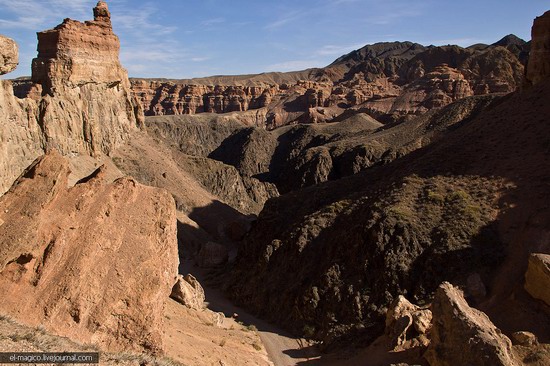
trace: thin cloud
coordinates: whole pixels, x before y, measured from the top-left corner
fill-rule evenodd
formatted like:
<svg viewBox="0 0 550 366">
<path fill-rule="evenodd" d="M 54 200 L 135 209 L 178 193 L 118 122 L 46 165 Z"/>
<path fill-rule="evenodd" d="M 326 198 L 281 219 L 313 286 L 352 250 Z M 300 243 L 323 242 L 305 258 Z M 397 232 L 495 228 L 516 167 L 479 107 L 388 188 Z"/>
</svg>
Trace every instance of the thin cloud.
<svg viewBox="0 0 550 366">
<path fill-rule="evenodd" d="M 190 60 L 194 62 L 201 62 L 205 61 L 210 60 L 210 57 L 192 57 Z"/>
<path fill-rule="evenodd" d="M 285 15 L 270 23 L 265 26 L 264 29 L 269 30 L 271 30 L 276 29 L 295 21 L 301 18 L 302 17 L 300 13 L 295 11 Z"/>
<path fill-rule="evenodd" d="M 416 17 L 421 15 L 423 13 L 417 9 L 405 9 L 407 10 L 391 11 L 385 12 L 379 15 L 374 16 L 367 19 L 371 24 L 380 25 L 387 25 L 395 23 L 405 18 Z"/>
<path fill-rule="evenodd" d="M 0 28 L 15 29 L 40 30 L 45 26 L 59 20 L 59 10 L 61 9 L 72 17 L 79 18 L 83 16 L 87 13 L 91 13 L 90 2 L 87 0 L 40 0 L 21 0 L 17 1 L 5 0 L 0 0 L 0 6 L 5 14 L 7 12 L 8 18 L 0 19 Z"/>
<path fill-rule="evenodd" d="M 207 19 L 200 22 L 201 26 L 208 27 L 215 25 L 221 24 L 225 22 L 226 20 L 223 18 L 214 18 L 210 19 Z"/>
<path fill-rule="evenodd" d="M 178 28 L 175 26 L 166 26 L 159 22 L 152 21 L 152 16 L 160 10 L 152 4 L 146 4 L 138 8 L 130 11 L 126 10 L 115 11 L 112 16 L 113 22 L 115 28 L 122 28 L 132 34 L 138 36 L 140 35 L 149 37 L 153 35 L 166 35 L 175 32 Z"/>
</svg>

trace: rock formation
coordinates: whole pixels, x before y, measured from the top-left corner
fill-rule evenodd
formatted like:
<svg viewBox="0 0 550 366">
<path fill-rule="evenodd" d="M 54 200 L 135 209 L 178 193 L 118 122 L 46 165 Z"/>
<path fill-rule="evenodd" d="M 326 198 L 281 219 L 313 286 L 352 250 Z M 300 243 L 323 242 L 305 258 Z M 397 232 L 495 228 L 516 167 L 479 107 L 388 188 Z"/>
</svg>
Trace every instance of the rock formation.
<svg viewBox="0 0 550 366">
<path fill-rule="evenodd" d="M 133 132 L 142 126 L 143 121 L 140 107 L 132 97 L 126 72 L 119 63 L 120 42 L 112 30 L 107 4 L 100 1 L 94 11 L 95 19 L 84 23 L 67 19 L 60 25 L 53 29 L 38 33 L 38 57 L 33 60 L 32 71 L 32 81 L 42 86 L 43 96 L 40 102 L 41 122 L 44 131 L 46 147 L 54 147 L 64 154 L 73 153 L 89 154 L 110 153 Z"/>
<path fill-rule="evenodd" d="M 277 83 L 266 75 L 241 76 L 237 81 L 234 77 L 217 77 L 192 80 L 170 81 L 135 79 L 131 80 L 133 93 L 140 100 L 147 115 L 176 115 L 181 114 L 243 112 L 250 110 L 266 110 L 262 119 L 255 122 L 257 126 L 271 129 L 298 122 L 319 122 L 330 121 L 342 114 L 345 110 L 365 109 L 374 117 L 386 121 L 401 120 L 407 116 L 421 114 L 431 109 L 441 107 L 466 96 L 493 93 L 509 93 L 522 83 L 524 69 L 520 59 L 520 49 L 526 43 L 515 36 L 512 51 L 508 49 L 510 41 L 502 40 L 490 46 L 465 49 L 457 46 L 427 47 L 409 42 L 380 43 L 366 46 L 340 58 L 326 68 L 297 74 L 308 78 L 301 80 L 293 80 L 294 72 L 283 78 Z"/>
<path fill-rule="evenodd" d="M 330 134 L 309 135 L 324 126 L 304 126 L 279 130 L 277 153 L 304 145 L 310 155 L 302 160 L 314 164 L 294 174 L 301 180 L 301 171 L 319 172 L 318 177 L 325 176 L 324 170 L 332 165 L 333 176 L 346 167 L 352 176 L 292 191 L 268 201 L 241 245 L 228 290 L 235 300 L 297 333 L 330 343 L 339 339 L 348 340 L 357 336 L 376 337 L 382 333 L 384 311 L 400 293 L 423 305 L 430 300 L 433 292 L 443 280 L 461 282 L 465 287 L 472 273 L 478 273 L 483 284 L 493 284 L 496 269 L 502 262 L 508 250 L 517 253 L 508 259 L 498 286 L 484 289 L 476 283 L 471 286 L 475 299 L 483 300 L 488 290 L 505 305 L 491 307 L 491 316 L 506 307 L 511 309 L 509 284 L 513 281 L 515 291 L 523 285 L 523 272 L 511 269 L 523 268 L 529 246 L 546 252 L 548 234 L 545 181 L 548 177 L 548 151 L 545 147 L 550 124 L 544 122 L 550 107 L 545 101 L 550 93 L 549 86 L 541 82 L 530 90 L 504 97 L 507 102 L 495 96 L 477 96 L 459 100 L 448 106 L 394 126 L 386 126 L 373 133 L 350 132 L 340 147 Z M 386 144 L 387 148 L 381 155 L 371 154 Z M 408 139 L 416 133 L 433 137 Z M 514 204 L 521 203 L 522 211 L 515 214 Z M 494 321 L 500 328 L 507 320 L 500 318 Z M 536 332 L 548 333 L 531 323 Z M 365 171 L 353 174 L 353 166 Z M 287 130 L 294 130 L 295 136 L 285 135 Z M 522 307 L 531 309 L 527 302 L 521 302 Z M 318 164 L 311 156 L 318 153 Z"/>
<path fill-rule="evenodd" d="M 173 287 L 171 292 L 170 297 L 177 301 L 183 305 L 191 309 L 200 310 L 204 308 L 205 295 L 202 287 L 195 277 L 190 274 L 186 275 L 187 276 L 178 275 L 177 280 Z"/>
<path fill-rule="evenodd" d="M 514 357 L 511 341 L 499 329 L 495 327 L 487 316 L 482 312 L 469 307 L 461 291 L 448 283 L 443 283 L 436 292 L 432 306 L 433 320 L 433 326 L 431 330 L 431 343 L 425 356 L 432 366 L 470 365 L 489 366 L 513 366 L 518 364 Z"/>
<path fill-rule="evenodd" d="M 550 11 L 548 11 L 541 16 L 535 19 L 532 29 L 532 42 L 530 55 L 527 67 L 526 78 L 530 84 L 536 84 L 550 77 Z"/>
<path fill-rule="evenodd" d="M 0 195 L 4 193 L 25 168 L 42 153 L 43 135 L 38 122 L 39 116 L 39 109 L 35 100 L 27 99 L 20 100 L 14 96 L 11 82 L 6 80 L 0 80 L 0 155 L 3 159 L 0 159 Z M 0 74 L 4 74 L 13 70 L 17 66 L 18 52 L 15 42 L 8 38 L 0 36 L 0 59 L 3 63 Z"/>
<path fill-rule="evenodd" d="M 550 255 L 538 253 L 536 254 L 532 254 L 529 258 L 528 268 L 525 277 L 525 288 L 529 294 L 535 298 L 543 301 L 548 306 L 550 306 Z"/>
<path fill-rule="evenodd" d="M 131 178 L 122 178 L 110 184 L 103 182 L 104 169 L 100 169 L 73 187 L 68 189 L 67 178 L 69 173 L 68 162 L 54 150 L 34 162 L 0 200 L 0 290 L 3 295 L 0 310 L 25 323 L 36 326 L 40 324 L 56 333 L 81 342 L 94 343 L 106 349 L 119 351 L 130 350 L 158 353 L 162 350 L 162 334 L 163 310 L 176 276 L 178 264 L 176 233 L 176 216 L 173 198 L 165 191 L 140 185 Z"/>
<path fill-rule="evenodd" d="M 143 127 L 143 113 L 140 105 L 132 95 L 126 72 L 119 63 L 119 41 L 112 31 L 107 5 L 100 1 L 94 10 L 95 20 L 83 23 L 68 19 L 54 29 L 38 33 L 38 57 L 32 61 L 32 85 L 25 85 L 29 98 L 15 100 L 10 84 L 3 82 L 1 107 L 5 111 L 1 125 L 3 158 L 0 167 L 2 174 L 0 181 L 0 193 L 4 192 L 27 165 L 40 154 L 51 148 L 55 148 L 64 155 L 90 155 L 109 154 L 133 133 Z M 13 59 L 13 44 L 3 40 L 1 49 L 3 60 Z"/>
<path fill-rule="evenodd" d="M 391 304 L 386 316 L 386 334 L 391 343 L 390 348 L 394 351 L 399 351 L 421 346 L 427 346 L 429 343 L 428 333 L 431 327 L 432 315 L 430 309 L 423 309 L 411 303 L 401 295 Z"/>
<path fill-rule="evenodd" d="M 18 64 L 18 47 L 15 41 L 7 37 L 1 36 L 0 39 L 0 75 L 3 75 L 15 70 Z"/>
</svg>

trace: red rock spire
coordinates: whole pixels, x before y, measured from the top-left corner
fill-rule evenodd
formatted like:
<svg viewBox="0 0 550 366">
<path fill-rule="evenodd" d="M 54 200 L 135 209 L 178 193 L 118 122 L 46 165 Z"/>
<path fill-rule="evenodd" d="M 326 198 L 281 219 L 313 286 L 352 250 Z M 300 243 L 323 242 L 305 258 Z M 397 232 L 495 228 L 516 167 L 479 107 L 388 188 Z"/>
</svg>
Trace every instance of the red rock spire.
<svg viewBox="0 0 550 366">
<path fill-rule="evenodd" d="M 110 24 L 111 23 L 110 14 L 107 3 L 104 1 L 99 1 L 96 6 L 93 10 L 94 16 L 94 20 L 100 22 L 105 22 Z"/>
</svg>

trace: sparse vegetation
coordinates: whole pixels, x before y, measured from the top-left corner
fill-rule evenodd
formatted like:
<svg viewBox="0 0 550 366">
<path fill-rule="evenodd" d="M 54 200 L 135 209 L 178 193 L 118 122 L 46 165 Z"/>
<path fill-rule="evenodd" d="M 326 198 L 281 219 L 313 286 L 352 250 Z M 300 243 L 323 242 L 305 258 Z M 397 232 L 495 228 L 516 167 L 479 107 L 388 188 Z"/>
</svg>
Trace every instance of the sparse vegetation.
<svg viewBox="0 0 550 366">
<path fill-rule="evenodd" d="M 244 328 L 248 331 L 250 331 L 257 332 L 258 330 L 256 326 L 252 324 L 248 325 Z"/>
<path fill-rule="evenodd" d="M 309 325 L 305 325 L 303 328 L 303 331 L 304 337 L 308 338 L 312 338 L 313 337 L 315 333 L 315 329 L 313 326 Z"/>
<path fill-rule="evenodd" d="M 108 365 L 134 365 L 165 366 L 184 366 L 183 364 L 166 357 L 159 358 L 144 354 L 103 352 L 95 345 L 77 343 L 67 338 L 54 335 L 48 332 L 45 327 L 40 326 L 33 328 L 20 324 L 16 321 L 5 315 L 0 315 L 0 349 L 10 349 L 21 348 L 30 351 L 58 352 L 70 350 L 77 352 L 100 352 L 100 356 L 101 364 Z"/>
</svg>

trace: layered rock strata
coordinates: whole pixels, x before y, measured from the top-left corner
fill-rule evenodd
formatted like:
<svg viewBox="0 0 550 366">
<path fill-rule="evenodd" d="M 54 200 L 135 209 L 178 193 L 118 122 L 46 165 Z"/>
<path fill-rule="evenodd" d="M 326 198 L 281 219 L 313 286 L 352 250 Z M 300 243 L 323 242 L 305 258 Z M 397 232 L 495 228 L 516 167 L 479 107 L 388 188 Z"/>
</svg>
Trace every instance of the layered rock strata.
<svg viewBox="0 0 550 366">
<path fill-rule="evenodd" d="M 163 310 L 176 277 L 178 265 L 175 204 L 173 199 L 166 191 L 141 185 L 130 178 L 121 178 L 112 183 L 102 182 L 105 172 L 102 168 L 68 189 L 69 162 L 53 150 L 34 162 L 0 200 L 0 290 L 3 295 L 0 311 L 32 326 L 41 325 L 56 333 L 81 342 L 98 344 L 104 349 L 120 351 L 132 350 L 159 353 L 162 349 Z"/>
<path fill-rule="evenodd" d="M 38 56 L 32 62 L 32 81 L 42 86 L 43 94 L 40 102 L 41 124 L 45 139 L 46 147 L 54 147 L 64 154 L 75 153 L 88 154 L 109 153 L 128 137 L 130 133 L 141 127 L 143 122 L 140 106 L 131 95 L 127 74 L 119 62 L 120 41 L 112 30 L 109 12 L 105 3 L 100 1 L 94 11 L 94 20 L 83 23 L 68 19 L 53 29 L 38 33 Z"/>
<path fill-rule="evenodd" d="M 39 111 L 38 104 L 32 99 L 19 99 L 14 96 L 11 82 L 7 80 L 0 80 L 0 156 L 3 156 L 0 160 L 0 195 L 4 193 L 15 179 L 21 174 L 22 170 L 42 153 L 44 137 L 39 124 Z M 4 74 L 13 70 L 17 66 L 18 52 L 15 41 L 0 35 L 1 59 L 4 63 L 0 70 L 0 74 Z"/>
<path fill-rule="evenodd" d="M 264 119 L 256 125 L 270 129 L 297 122 L 319 122 L 330 121 L 349 109 L 363 108 L 374 117 L 387 121 L 399 120 L 409 115 L 417 115 L 468 96 L 495 93 L 507 93 L 515 90 L 522 82 L 524 67 L 514 50 L 524 50 L 525 42 L 517 38 L 506 37 L 493 45 L 466 49 L 457 46 L 427 47 L 409 42 L 381 43 L 367 46 L 342 57 L 326 68 L 299 75 L 309 77 L 303 80 L 294 80 L 290 77 L 275 84 L 273 79 L 259 75 L 250 76 L 249 80 L 221 77 L 182 81 L 132 79 L 132 91 L 141 102 L 147 115 L 243 112 L 258 109 L 266 109 Z M 511 42 L 515 48 L 510 48 Z"/>
</svg>

